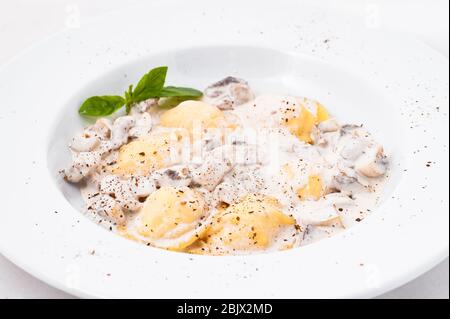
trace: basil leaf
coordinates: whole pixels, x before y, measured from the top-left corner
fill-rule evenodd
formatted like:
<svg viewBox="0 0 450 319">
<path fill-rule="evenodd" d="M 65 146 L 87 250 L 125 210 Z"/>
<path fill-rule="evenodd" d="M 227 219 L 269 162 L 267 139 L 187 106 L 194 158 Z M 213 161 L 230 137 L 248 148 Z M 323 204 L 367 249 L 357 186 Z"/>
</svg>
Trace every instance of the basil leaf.
<svg viewBox="0 0 450 319">
<path fill-rule="evenodd" d="M 136 86 L 132 94 L 132 98 L 133 102 L 140 102 L 148 99 L 154 97 L 159 97 L 159 95 L 164 86 L 168 69 L 165 65 L 164 67 L 159 67 L 152 70 L 142 77 L 142 78 Z"/>
<path fill-rule="evenodd" d="M 179 87 L 169 86 L 168 87 L 164 87 L 161 91 L 159 96 L 162 97 L 189 97 L 198 98 L 202 96 L 204 94 L 200 91 L 192 88 Z"/>
<path fill-rule="evenodd" d="M 91 116 L 95 117 L 102 116 L 107 116 L 112 114 L 122 107 L 125 103 L 125 99 L 120 96 L 95 96 L 86 100 L 82 105 L 79 110 L 79 114 L 86 116 Z"/>
<path fill-rule="evenodd" d="M 130 85 L 127 91 L 125 91 L 125 98 L 126 102 L 131 102 L 132 100 L 133 89 L 133 85 Z"/>
<path fill-rule="evenodd" d="M 124 93 L 124 97 L 118 96 L 95 96 L 88 99 L 82 105 L 79 110 L 80 115 L 96 117 L 111 115 L 125 105 L 127 114 L 130 112 L 133 105 L 151 98 L 163 98 L 163 106 L 172 107 L 177 101 L 181 101 L 198 98 L 202 96 L 202 92 L 192 88 L 178 87 L 170 86 L 164 87 L 168 69 L 167 65 L 153 69 L 143 76 L 133 91 L 133 85 L 129 86 L 128 90 Z"/>
<path fill-rule="evenodd" d="M 134 104 L 132 96 L 133 92 L 133 85 L 130 85 L 128 90 L 125 93 L 125 100 L 126 110 L 126 114 L 129 114 L 131 110 L 133 104 Z"/>
</svg>

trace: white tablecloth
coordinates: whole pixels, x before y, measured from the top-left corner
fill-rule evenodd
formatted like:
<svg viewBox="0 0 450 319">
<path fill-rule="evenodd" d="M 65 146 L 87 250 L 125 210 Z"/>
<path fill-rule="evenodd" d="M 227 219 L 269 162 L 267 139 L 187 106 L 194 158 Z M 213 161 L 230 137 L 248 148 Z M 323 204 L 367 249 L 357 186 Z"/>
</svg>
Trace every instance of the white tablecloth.
<svg viewBox="0 0 450 319">
<path fill-rule="evenodd" d="M 77 27 L 86 21 L 105 12 L 140 3 L 146 0 L 0 0 L 0 65 L 34 42 L 65 28 Z M 314 4 L 354 14 L 375 17 L 381 27 L 415 35 L 448 57 L 449 51 L 449 2 L 445 0 L 342 0 L 338 1 L 330 0 L 314 0 Z M 71 296 L 47 285 L 27 274 L 0 255 L 0 298 L 71 298 Z M 381 298 L 449 298 L 449 261 L 448 259 L 433 270 L 404 286 L 381 296 Z"/>
</svg>

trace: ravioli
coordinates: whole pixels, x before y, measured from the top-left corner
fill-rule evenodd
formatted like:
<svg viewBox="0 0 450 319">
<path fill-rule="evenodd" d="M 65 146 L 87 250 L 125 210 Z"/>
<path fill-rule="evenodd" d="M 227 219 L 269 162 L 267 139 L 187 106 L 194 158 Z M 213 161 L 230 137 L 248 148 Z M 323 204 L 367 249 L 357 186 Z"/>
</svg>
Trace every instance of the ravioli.
<svg viewBox="0 0 450 319">
<path fill-rule="evenodd" d="M 164 133 L 146 136 L 122 146 L 119 152 L 118 157 L 117 165 L 114 165 L 113 172 L 117 174 L 125 174 L 129 175 L 133 174 L 138 175 L 146 175 L 154 171 L 168 166 L 173 162 L 172 159 L 180 152 L 181 146 L 180 140 L 181 135 L 175 132 L 176 133 Z"/>
<path fill-rule="evenodd" d="M 147 242 L 156 247 L 174 250 L 182 250 L 197 240 L 205 231 L 205 227 L 202 223 L 206 217 L 208 211 L 204 200 L 200 194 L 187 187 L 178 188 L 168 187 L 163 187 L 158 190 L 149 196 L 145 202 L 135 221 L 133 230 L 137 238 Z"/>
<path fill-rule="evenodd" d="M 193 247 L 192 253 L 201 253 L 206 250 L 208 253 L 220 255 L 225 254 L 239 254 L 248 253 L 254 251 L 263 251 L 271 248 L 277 250 L 290 248 L 294 246 L 298 239 L 299 231 L 294 218 L 283 213 L 281 205 L 276 199 L 262 195 L 256 194 L 249 194 L 237 203 L 232 205 L 217 215 L 211 222 L 200 246 Z"/>
<path fill-rule="evenodd" d="M 163 127 L 178 128 L 183 128 L 190 132 L 197 130 L 213 128 L 217 128 L 225 123 L 225 118 L 221 110 L 216 107 L 200 101 L 186 101 L 181 103 L 176 107 L 167 111 L 161 116 L 160 123 Z"/>
</svg>

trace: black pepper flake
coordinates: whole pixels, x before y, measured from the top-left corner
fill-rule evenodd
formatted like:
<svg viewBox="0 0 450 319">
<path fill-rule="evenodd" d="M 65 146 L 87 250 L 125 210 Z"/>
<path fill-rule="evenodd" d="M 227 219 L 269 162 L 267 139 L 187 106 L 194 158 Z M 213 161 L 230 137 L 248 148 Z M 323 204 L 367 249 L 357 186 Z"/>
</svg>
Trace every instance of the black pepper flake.
<svg viewBox="0 0 450 319">
<path fill-rule="evenodd" d="M 146 201 L 147 197 L 142 196 L 138 198 L 138 200 L 140 203 L 144 203 Z"/>
</svg>

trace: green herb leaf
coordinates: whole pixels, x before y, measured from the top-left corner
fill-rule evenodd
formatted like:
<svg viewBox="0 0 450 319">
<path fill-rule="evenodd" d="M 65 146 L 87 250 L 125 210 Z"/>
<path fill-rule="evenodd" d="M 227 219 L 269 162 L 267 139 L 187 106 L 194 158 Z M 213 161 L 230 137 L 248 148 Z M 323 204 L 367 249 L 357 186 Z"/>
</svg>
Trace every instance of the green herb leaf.
<svg viewBox="0 0 450 319">
<path fill-rule="evenodd" d="M 159 95 L 164 86 L 168 69 L 165 65 L 164 67 L 160 67 L 153 69 L 145 75 L 142 78 L 136 86 L 134 90 L 131 95 L 133 102 L 137 103 L 154 97 L 159 97 Z"/>
<path fill-rule="evenodd" d="M 125 91 L 125 98 L 126 102 L 128 102 L 132 101 L 133 87 L 133 85 L 130 85 L 127 91 Z"/>
<path fill-rule="evenodd" d="M 162 97 L 188 97 L 197 98 L 202 97 L 203 93 L 201 91 L 191 88 L 180 87 L 168 86 L 169 87 L 164 87 L 161 91 L 159 96 Z"/>
<path fill-rule="evenodd" d="M 191 99 L 199 98 L 203 95 L 202 92 L 191 88 L 169 86 L 164 87 L 168 69 L 165 65 L 164 66 L 153 69 L 143 76 L 133 91 L 133 85 L 129 86 L 128 90 L 124 93 L 124 97 L 116 96 L 95 96 L 87 99 L 79 109 L 79 114 L 86 116 L 98 117 L 111 115 L 125 105 L 127 114 L 130 112 L 133 105 L 151 98 L 163 98 L 161 105 L 169 107 L 175 106 L 175 103 Z"/>
<path fill-rule="evenodd" d="M 126 114 L 129 114 L 131 110 L 133 103 L 134 105 L 133 98 L 133 85 L 130 85 L 128 91 L 125 92 L 125 98 L 126 110 Z"/>
<path fill-rule="evenodd" d="M 120 96 L 95 96 L 86 100 L 82 105 L 79 110 L 79 114 L 86 116 L 91 116 L 95 117 L 102 116 L 107 116 L 112 114 L 122 107 L 123 107 L 125 103 L 125 99 Z"/>
</svg>

